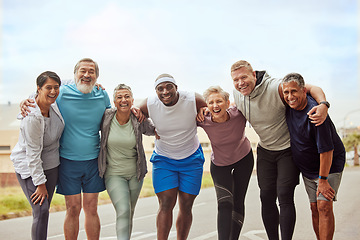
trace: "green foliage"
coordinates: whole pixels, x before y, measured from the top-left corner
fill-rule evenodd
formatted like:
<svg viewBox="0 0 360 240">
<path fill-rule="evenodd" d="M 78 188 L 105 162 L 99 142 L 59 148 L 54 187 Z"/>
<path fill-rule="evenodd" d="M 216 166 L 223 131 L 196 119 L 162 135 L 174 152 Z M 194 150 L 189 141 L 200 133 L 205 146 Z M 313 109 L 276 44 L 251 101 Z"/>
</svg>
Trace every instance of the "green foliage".
<svg viewBox="0 0 360 240">
<path fill-rule="evenodd" d="M 144 179 L 143 185 L 142 189 L 140 193 L 140 198 L 154 196 L 155 194 L 152 183 L 152 178 L 151 174 L 148 174 Z"/>
<path fill-rule="evenodd" d="M 14 195 L 15 196 L 10 196 L 1 200 L 0 202 L 2 206 L 13 211 L 21 210 L 20 211 L 26 210 L 30 210 L 32 208 L 25 197 L 21 197 Z"/>
<path fill-rule="evenodd" d="M 204 171 L 202 180 L 202 184 L 201 188 L 206 188 L 215 186 L 214 185 L 213 180 L 210 173 L 209 172 L 205 172 Z"/>
<path fill-rule="evenodd" d="M 359 166 L 359 159 L 358 148 L 360 144 L 360 134 L 357 132 L 353 132 L 353 133 L 347 136 L 343 139 L 343 141 L 346 151 L 349 151 L 354 150 L 354 166 Z"/>
<path fill-rule="evenodd" d="M 360 144 L 360 134 L 357 132 L 352 132 L 354 133 L 350 134 L 343 139 L 343 141 L 345 148 L 347 152 L 350 151 L 354 150 L 354 146 L 355 147 L 357 148 Z"/>
<path fill-rule="evenodd" d="M 31 207 L 22 191 L 20 187 L 18 189 L 14 188 L 11 189 L 11 191 L 1 191 L 0 200 L 0 219 L 5 219 L 11 217 L 13 217 L 25 215 L 29 215 L 31 212 Z M 7 193 L 6 195 L 3 193 Z"/>
</svg>

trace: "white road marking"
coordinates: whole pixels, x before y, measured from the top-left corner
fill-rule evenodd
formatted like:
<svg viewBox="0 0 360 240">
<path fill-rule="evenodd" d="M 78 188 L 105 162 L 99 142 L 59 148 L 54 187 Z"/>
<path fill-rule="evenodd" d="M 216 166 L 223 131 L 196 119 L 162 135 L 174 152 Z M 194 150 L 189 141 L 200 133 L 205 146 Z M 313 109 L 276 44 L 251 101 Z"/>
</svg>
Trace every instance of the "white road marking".
<svg viewBox="0 0 360 240">
<path fill-rule="evenodd" d="M 265 233 L 266 233 L 265 230 L 254 230 L 247 232 L 245 234 L 241 234 L 244 236 L 252 240 L 264 240 L 264 239 L 258 236 L 256 236 L 256 234 Z"/>
<path fill-rule="evenodd" d="M 194 238 L 191 240 L 205 240 L 215 236 L 217 236 L 217 231 L 213 231 L 213 232 L 208 233 L 199 237 Z"/>
<path fill-rule="evenodd" d="M 155 240 L 156 238 L 157 233 L 155 232 L 151 233 L 149 233 L 144 235 L 138 236 L 140 237 L 134 237 L 136 238 L 131 237 L 132 240 L 138 240 L 148 238 L 153 236 Z M 176 237 L 176 233 L 175 231 L 171 231 L 169 234 L 169 238 L 174 237 Z"/>
</svg>

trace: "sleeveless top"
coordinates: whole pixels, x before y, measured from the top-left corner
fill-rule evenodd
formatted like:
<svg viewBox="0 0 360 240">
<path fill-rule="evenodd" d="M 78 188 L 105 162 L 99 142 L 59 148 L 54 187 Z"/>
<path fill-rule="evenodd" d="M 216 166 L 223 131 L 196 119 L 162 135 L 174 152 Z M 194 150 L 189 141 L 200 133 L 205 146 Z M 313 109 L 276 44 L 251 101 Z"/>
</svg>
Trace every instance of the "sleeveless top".
<svg viewBox="0 0 360 240">
<path fill-rule="evenodd" d="M 160 139 L 155 139 L 155 152 L 160 155 L 173 159 L 179 160 L 190 156 L 197 150 L 200 144 L 197 135 L 196 115 L 197 115 L 195 96 L 195 92 L 178 91 L 179 95 L 178 102 L 172 106 L 167 106 L 163 104 L 157 96 L 149 97 L 147 101 L 147 105 L 149 116 L 152 120 L 155 126 L 157 134 L 160 136 Z"/>
</svg>

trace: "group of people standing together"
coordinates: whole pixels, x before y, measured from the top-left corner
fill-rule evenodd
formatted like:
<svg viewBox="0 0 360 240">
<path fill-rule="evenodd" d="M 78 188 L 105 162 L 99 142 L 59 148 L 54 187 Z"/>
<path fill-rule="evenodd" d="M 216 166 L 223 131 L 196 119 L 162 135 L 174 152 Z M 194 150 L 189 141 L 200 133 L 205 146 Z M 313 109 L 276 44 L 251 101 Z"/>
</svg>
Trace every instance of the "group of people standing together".
<svg viewBox="0 0 360 240">
<path fill-rule="evenodd" d="M 114 109 L 107 94 L 101 87 L 95 86 L 99 73 L 98 65 L 90 58 L 80 59 L 74 69 L 74 83 L 62 85 L 59 77 L 53 72 L 44 72 L 37 78 L 37 91 L 32 100 L 28 99 L 21 104 L 23 112 L 19 140 L 11 155 L 19 182 L 33 209 L 32 239 L 46 239 L 50 202 L 56 186 L 57 193 L 65 195 L 66 215 L 64 223 L 64 234 L 66 239 L 77 239 L 79 228 L 79 214 L 83 207 L 85 215 L 85 229 L 88 239 L 100 239 L 100 220 L 97 212 L 98 194 L 106 188 L 116 211 L 116 231 L 118 239 L 130 239 L 135 206 L 141 190 L 144 176 L 147 172 L 145 155 L 142 143 L 142 134 L 156 135 L 154 152 L 151 157 L 153 185 L 160 205 L 156 219 L 157 239 L 167 239 L 171 228 L 175 203 L 179 203 L 179 211 L 176 222 L 177 239 L 187 239 L 192 222 L 192 206 L 201 186 L 204 158 L 201 146 L 197 136 L 197 127 L 203 127 L 212 144 L 211 165 L 210 169 L 216 192 L 218 207 L 218 239 L 239 239 L 245 216 L 245 198 L 254 163 L 253 153 L 249 141 L 244 134 L 247 120 L 261 138 L 257 148 L 257 175 L 260 192 L 262 220 L 269 240 L 279 239 L 279 225 L 281 240 L 292 239 L 296 218 L 294 192 L 301 170 L 310 202 L 314 230 L 318 239 L 332 239 L 334 232 L 334 218 L 332 208 L 340 182 L 345 160 L 344 147 L 327 113 L 329 105 L 321 88 L 305 84 L 301 74 L 290 74 L 281 79 L 272 78 L 266 71 L 254 71 L 248 62 L 241 60 L 231 66 L 231 76 L 233 80 L 235 106 L 230 105 L 229 94 L 218 86 L 209 87 L 202 96 L 197 93 L 178 90 L 178 84 L 170 74 L 161 74 L 154 82 L 156 95 L 148 98 L 137 108 L 133 107 L 134 98 L 130 87 L 120 83 L 113 92 Z"/>
</svg>

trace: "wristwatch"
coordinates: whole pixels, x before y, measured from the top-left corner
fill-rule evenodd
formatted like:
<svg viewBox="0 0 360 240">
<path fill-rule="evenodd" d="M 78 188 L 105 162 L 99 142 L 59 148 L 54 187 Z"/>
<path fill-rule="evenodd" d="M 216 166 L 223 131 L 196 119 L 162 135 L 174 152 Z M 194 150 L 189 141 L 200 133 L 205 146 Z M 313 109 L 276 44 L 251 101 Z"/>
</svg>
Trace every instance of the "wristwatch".
<svg viewBox="0 0 360 240">
<path fill-rule="evenodd" d="M 320 104 L 324 104 L 325 105 L 329 108 L 330 108 L 330 103 L 327 101 L 321 101 Z"/>
<path fill-rule="evenodd" d="M 327 180 L 329 178 L 324 176 L 319 176 L 319 179 Z"/>
</svg>

